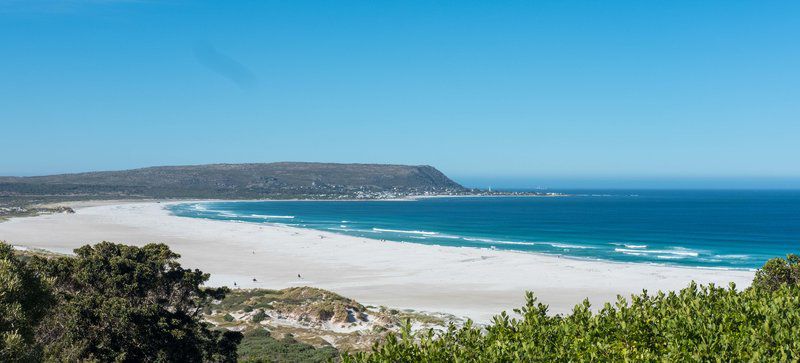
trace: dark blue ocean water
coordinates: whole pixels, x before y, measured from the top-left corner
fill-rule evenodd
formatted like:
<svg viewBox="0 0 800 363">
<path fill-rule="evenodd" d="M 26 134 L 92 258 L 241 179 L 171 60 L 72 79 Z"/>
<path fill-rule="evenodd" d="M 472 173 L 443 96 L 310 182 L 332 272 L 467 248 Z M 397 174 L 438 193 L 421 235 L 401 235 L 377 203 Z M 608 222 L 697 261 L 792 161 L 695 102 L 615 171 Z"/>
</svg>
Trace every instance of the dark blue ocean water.
<svg viewBox="0 0 800 363">
<path fill-rule="evenodd" d="M 615 261 L 732 268 L 757 268 L 770 258 L 800 251 L 800 191 L 614 191 L 563 191 L 572 195 L 563 197 L 479 197 L 433 198 L 414 201 L 278 201 L 190 203 L 170 206 L 174 215 L 258 223 L 278 223 L 372 238 L 427 244 L 511 250 Z"/>
</svg>

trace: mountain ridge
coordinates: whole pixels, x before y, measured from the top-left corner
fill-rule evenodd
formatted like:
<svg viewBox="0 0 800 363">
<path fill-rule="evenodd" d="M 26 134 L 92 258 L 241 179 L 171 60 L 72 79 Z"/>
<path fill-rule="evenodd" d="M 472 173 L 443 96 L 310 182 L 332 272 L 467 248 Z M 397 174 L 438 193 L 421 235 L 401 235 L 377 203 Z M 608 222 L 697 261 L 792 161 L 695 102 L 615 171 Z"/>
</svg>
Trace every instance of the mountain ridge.
<svg viewBox="0 0 800 363">
<path fill-rule="evenodd" d="M 462 192 L 466 189 L 432 166 L 424 165 L 296 162 L 276 162 L 272 163 L 247 163 L 237 164 L 227 163 L 191 165 L 156 166 L 125 170 L 88 172 L 19 177 L 0 177 L 0 195 L 91 195 L 120 197 L 189 198 L 268 198 L 294 196 L 316 196 L 326 198 L 348 196 L 364 196 L 369 197 L 370 193 L 398 193 L 402 194 Z"/>
</svg>

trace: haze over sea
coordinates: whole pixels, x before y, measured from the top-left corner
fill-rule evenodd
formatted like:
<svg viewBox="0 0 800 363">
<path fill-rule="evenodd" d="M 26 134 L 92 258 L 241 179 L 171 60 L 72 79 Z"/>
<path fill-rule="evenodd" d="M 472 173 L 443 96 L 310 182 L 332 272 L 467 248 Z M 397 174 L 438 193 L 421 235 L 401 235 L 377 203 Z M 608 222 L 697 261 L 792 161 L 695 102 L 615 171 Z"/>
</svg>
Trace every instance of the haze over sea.
<svg viewBox="0 0 800 363">
<path fill-rule="evenodd" d="M 562 197 L 482 197 L 426 198 L 410 202 L 387 201 L 255 201 L 184 203 L 168 207 L 174 214 L 180 216 L 259 223 L 277 223 L 377 239 L 449 246 L 485 248 L 552 254 L 561 256 L 615 261 L 726 268 L 757 268 L 770 258 L 800 250 L 800 191 L 624 190 L 563 191 L 571 195 Z"/>
</svg>

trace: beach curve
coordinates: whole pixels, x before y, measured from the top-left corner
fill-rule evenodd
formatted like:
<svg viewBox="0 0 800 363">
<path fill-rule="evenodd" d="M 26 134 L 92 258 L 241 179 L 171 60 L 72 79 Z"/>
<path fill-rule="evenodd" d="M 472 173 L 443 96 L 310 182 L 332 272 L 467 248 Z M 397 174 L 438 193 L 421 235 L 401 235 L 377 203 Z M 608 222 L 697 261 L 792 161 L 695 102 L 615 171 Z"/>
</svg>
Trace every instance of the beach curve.
<svg viewBox="0 0 800 363">
<path fill-rule="evenodd" d="M 209 285 L 269 288 L 274 289 L 295 286 L 312 286 L 334 291 L 367 304 L 452 313 L 485 322 L 500 311 L 513 309 L 524 304 L 524 291 L 532 291 L 555 313 L 566 313 L 587 297 L 595 307 L 615 301 L 618 294 L 625 296 L 643 291 L 674 290 L 684 287 L 691 281 L 724 285 L 734 281 L 740 289 L 750 284 L 754 271 L 665 266 L 570 259 L 538 254 L 463 247 L 451 247 L 386 241 L 267 223 L 246 223 L 174 216 L 164 209 L 166 205 L 183 202 L 96 202 L 75 204 L 75 214 L 56 214 L 14 219 L 0 224 L 0 239 L 19 246 L 65 252 L 85 244 L 104 240 L 139 245 L 154 242 L 164 242 L 182 256 L 181 262 L 185 267 L 198 268 L 212 275 Z"/>
</svg>

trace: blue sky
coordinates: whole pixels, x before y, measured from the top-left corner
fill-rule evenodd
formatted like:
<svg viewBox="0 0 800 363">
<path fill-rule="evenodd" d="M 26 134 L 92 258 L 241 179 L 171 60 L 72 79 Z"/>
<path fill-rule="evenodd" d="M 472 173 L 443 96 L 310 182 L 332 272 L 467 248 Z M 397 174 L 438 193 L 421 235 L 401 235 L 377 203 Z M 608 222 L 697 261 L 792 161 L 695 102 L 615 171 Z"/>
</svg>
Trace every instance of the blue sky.
<svg viewBox="0 0 800 363">
<path fill-rule="evenodd" d="M 164 165 L 233 162 L 306 161 L 430 164 L 468 184 L 591 186 L 647 180 L 669 186 L 673 180 L 696 180 L 720 186 L 730 179 L 746 185 L 800 186 L 800 1 L 345 1 L 228 1 L 0 0 L 0 142 L 3 146 L 0 175 L 26 175 Z"/>
</svg>

